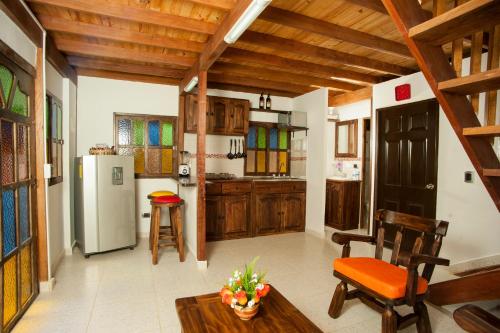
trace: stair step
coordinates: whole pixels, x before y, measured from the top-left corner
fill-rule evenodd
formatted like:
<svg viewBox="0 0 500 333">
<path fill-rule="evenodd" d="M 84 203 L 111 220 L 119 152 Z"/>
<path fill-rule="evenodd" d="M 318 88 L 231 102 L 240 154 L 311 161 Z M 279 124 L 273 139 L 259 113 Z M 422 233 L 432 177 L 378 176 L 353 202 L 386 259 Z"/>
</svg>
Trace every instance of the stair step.
<svg viewBox="0 0 500 333">
<path fill-rule="evenodd" d="M 466 95 L 483 92 L 500 89 L 500 68 L 497 68 L 463 77 L 456 78 L 441 82 L 438 84 L 438 88 L 442 91 Z"/>
<path fill-rule="evenodd" d="M 483 174 L 484 176 L 493 177 L 500 177 L 500 169 L 483 169 Z"/>
<path fill-rule="evenodd" d="M 500 125 L 491 125 L 493 126 L 474 127 L 464 128 L 463 131 L 463 135 L 466 136 L 500 136 Z"/>
<path fill-rule="evenodd" d="M 471 34 L 472 32 L 486 30 L 498 24 L 498 18 L 500 15 L 500 1 L 496 0 L 471 0 L 431 19 L 415 26 L 409 29 L 409 37 L 413 39 L 430 43 L 434 45 L 441 45 L 466 36 Z"/>
<path fill-rule="evenodd" d="M 488 312 L 476 306 L 470 304 L 461 307 L 454 311 L 453 315 L 454 319 L 461 328 L 468 332 L 477 332 L 500 333 L 500 319 Z"/>
</svg>

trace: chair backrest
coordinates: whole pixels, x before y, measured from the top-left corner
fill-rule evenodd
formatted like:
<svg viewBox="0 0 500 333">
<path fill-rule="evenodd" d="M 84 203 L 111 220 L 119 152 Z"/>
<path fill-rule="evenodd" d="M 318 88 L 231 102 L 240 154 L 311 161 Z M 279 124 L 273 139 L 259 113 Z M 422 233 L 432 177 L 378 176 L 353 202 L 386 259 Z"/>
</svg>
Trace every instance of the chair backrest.
<svg viewBox="0 0 500 333">
<path fill-rule="evenodd" d="M 382 260 L 385 232 L 385 225 L 390 224 L 396 227 L 396 234 L 391 259 L 391 264 L 398 265 L 412 254 L 421 254 L 424 248 L 424 242 L 431 241 L 428 253 L 425 254 L 437 257 L 439 253 L 442 243 L 442 239 L 446 234 L 448 227 L 448 222 L 437 220 L 386 210 L 381 209 L 376 211 L 375 220 L 377 231 L 377 237 L 375 257 Z M 416 231 L 419 235 L 415 240 L 410 254 L 401 250 L 401 244 L 405 233 L 405 229 Z M 429 281 L 433 273 L 434 265 L 425 264 L 422 276 Z"/>
</svg>

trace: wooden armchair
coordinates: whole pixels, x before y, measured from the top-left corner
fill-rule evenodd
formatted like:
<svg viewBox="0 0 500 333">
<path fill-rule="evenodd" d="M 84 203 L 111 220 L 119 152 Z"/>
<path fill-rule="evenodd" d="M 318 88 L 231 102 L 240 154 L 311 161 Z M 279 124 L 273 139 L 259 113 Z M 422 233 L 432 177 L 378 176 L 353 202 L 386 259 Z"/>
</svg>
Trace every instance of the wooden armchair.
<svg viewBox="0 0 500 333">
<path fill-rule="evenodd" d="M 424 301 L 427 296 L 427 287 L 434 269 L 435 265 L 449 265 L 449 260 L 438 258 L 443 238 L 446 234 L 448 226 L 448 222 L 424 218 L 386 210 L 377 210 L 375 220 L 377 231 L 377 237 L 340 233 L 333 233 L 332 241 L 343 246 L 342 257 L 334 261 L 334 275 L 341 280 L 334 293 L 328 313 L 333 318 L 338 318 L 345 300 L 358 298 L 364 303 L 382 314 L 382 333 L 391 333 L 404 328 L 412 324 L 416 324 L 419 333 L 432 333 L 428 313 Z M 350 241 L 356 241 L 376 243 L 375 258 L 350 258 Z M 389 224 L 394 225 L 397 229 L 390 263 L 382 260 L 385 226 Z M 410 252 L 401 251 L 401 246 L 405 229 L 413 230 L 419 233 Z M 406 305 L 414 307 L 414 313 L 402 317 L 394 310 L 394 306 Z M 422 275 L 419 277 L 418 266 L 425 263 Z M 349 292 L 347 284 L 355 288 Z"/>
</svg>

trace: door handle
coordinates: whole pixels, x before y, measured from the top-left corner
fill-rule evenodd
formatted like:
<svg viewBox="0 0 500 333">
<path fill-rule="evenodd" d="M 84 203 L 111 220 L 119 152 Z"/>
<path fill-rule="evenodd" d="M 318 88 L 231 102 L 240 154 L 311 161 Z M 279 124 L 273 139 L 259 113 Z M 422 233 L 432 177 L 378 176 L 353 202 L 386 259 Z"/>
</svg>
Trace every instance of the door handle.
<svg viewBox="0 0 500 333">
<path fill-rule="evenodd" d="M 431 183 L 429 185 L 428 183 L 425 187 L 425 189 L 432 190 L 435 188 L 435 185 Z"/>
</svg>

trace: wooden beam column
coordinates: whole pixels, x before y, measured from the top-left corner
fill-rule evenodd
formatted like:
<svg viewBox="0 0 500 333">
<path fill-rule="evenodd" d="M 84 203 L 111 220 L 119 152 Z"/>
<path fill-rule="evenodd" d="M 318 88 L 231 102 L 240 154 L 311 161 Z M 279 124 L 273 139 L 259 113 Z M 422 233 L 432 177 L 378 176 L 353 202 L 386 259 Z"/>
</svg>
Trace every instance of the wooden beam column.
<svg viewBox="0 0 500 333">
<path fill-rule="evenodd" d="M 48 281 L 48 266 L 47 233 L 46 210 L 45 181 L 44 174 L 45 152 L 45 145 L 44 112 L 45 100 L 43 68 L 44 64 L 43 55 L 43 48 L 37 48 L 36 69 L 36 74 L 34 87 L 35 109 L 35 122 L 36 136 L 35 140 L 36 144 L 35 148 L 36 160 L 36 218 L 38 261 L 37 259 L 38 275 L 39 281 Z"/>
<path fill-rule="evenodd" d="M 205 164 L 206 142 L 206 126 L 207 100 L 207 71 L 200 71 L 198 74 L 198 101 L 197 136 L 197 186 L 198 190 L 197 205 L 197 261 L 206 261 L 206 217 L 205 212 L 206 208 L 205 177 Z"/>
</svg>

